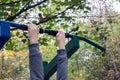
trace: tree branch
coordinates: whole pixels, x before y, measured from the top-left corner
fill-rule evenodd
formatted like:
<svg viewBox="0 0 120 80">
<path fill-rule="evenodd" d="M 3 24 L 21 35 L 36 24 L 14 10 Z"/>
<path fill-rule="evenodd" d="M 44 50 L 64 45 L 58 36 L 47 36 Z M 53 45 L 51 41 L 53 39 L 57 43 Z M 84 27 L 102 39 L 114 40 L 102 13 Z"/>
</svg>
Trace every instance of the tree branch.
<svg viewBox="0 0 120 80">
<path fill-rule="evenodd" d="M 49 21 L 49 20 L 57 18 L 57 16 L 64 13 L 68 10 L 72 8 L 76 5 L 78 4 L 79 5 L 80 4 L 82 0 L 78 0 L 76 3 L 71 6 L 67 7 L 66 9 L 59 13 L 58 13 L 55 15 L 51 17 L 45 18 L 43 18 L 45 19 L 41 22 L 35 24 L 40 25 L 38 24 L 43 23 Z"/>
<path fill-rule="evenodd" d="M 49 21 L 49 20 L 57 18 L 57 16 L 64 13 L 69 9 L 73 8 L 76 4 L 73 5 L 68 7 L 64 10 L 61 12 L 60 12 L 53 16 L 48 18 L 46 18 L 41 22 L 35 24 L 39 25 L 41 23 L 43 23 Z"/>
<path fill-rule="evenodd" d="M 5 20 L 11 21 L 15 19 L 15 18 L 21 14 L 26 11 L 39 5 L 47 1 L 48 0 L 44 0 L 40 2 L 39 2 L 36 4 L 29 6 L 25 5 L 22 9 L 15 14 L 16 15 L 11 16 Z M 27 5 L 29 3 L 28 1 Z M 27 6 L 27 7 L 26 8 L 26 6 Z"/>
</svg>

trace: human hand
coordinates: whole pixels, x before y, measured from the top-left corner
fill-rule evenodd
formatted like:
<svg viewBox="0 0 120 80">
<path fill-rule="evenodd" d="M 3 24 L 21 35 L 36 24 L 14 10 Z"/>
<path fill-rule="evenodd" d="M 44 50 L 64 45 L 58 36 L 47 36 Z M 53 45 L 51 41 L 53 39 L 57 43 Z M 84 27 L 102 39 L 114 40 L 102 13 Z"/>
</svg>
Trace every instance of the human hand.
<svg viewBox="0 0 120 80">
<path fill-rule="evenodd" d="M 65 49 L 65 32 L 64 34 L 63 30 L 58 30 L 58 33 L 56 35 L 56 41 L 59 49 Z"/>
<path fill-rule="evenodd" d="M 28 32 L 29 36 L 30 44 L 33 44 L 38 43 L 38 39 L 39 29 L 37 25 L 33 24 L 27 24 L 28 28 Z"/>
</svg>

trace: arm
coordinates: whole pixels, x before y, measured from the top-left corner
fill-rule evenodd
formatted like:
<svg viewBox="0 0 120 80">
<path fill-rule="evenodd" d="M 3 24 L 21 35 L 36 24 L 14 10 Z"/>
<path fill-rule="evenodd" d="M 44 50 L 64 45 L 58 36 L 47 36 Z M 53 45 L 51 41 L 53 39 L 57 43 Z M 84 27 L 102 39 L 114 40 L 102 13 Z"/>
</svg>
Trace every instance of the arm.
<svg viewBox="0 0 120 80">
<path fill-rule="evenodd" d="M 68 66 L 67 67 L 68 63 L 67 57 L 66 50 L 62 50 L 62 48 L 60 51 L 60 48 L 57 52 L 58 56 L 57 54 L 57 80 L 68 80 L 68 74 L 67 70 Z"/>
<path fill-rule="evenodd" d="M 43 76 L 44 76 L 43 70 L 42 57 L 40 52 L 39 51 L 39 45 L 37 44 L 30 44 L 29 47 L 29 58 L 30 72 L 30 76 L 31 80 L 43 80 Z"/>
<path fill-rule="evenodd" d="M 39 30 L 36 25 L 32 24 L 29 24 L 28 27 L 29 38 L 30 42 L 29 49 L 29 58 L 30 72 L 30 76 L 31 80 L 43 80 L 44 72 L 43 74 L 43 69 L 42 58 L 41 54 L 39 50 L 38 40 L 38 36 Z"/>
<path fill-rule="evenodd" d="M 59 30 L 56 36 L 56 40 L 59 50 L 57 52 L 57 80 L 68 80 L 68 69 L 67 71 L 68 67 L 68 65 L 67 67 L 68 63 L 67 56 L 65 48 L 65 35 L 63 31 Z"/>
</svg>

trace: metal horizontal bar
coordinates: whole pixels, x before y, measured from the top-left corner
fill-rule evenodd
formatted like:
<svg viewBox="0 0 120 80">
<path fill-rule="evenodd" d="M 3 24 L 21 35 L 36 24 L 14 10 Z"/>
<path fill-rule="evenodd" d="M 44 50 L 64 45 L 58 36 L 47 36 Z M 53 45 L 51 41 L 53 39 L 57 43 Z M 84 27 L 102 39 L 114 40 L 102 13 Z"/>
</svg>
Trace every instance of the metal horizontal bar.
<svg viewBox="0 0 120 80">
<path fill-rule="evenodd" d="M 93 42 L 93 41 L 81 36 L 80 36 L 69 34 L 68 33 L 66 34 L 70 36 L 67 36 L 72 38 L 73 37 L 78 37 L 79 39 L 84 41 L 90 44 L 103 51 L 105 51 L 105 48 L 98 44 L 99 43 Z M 9 24 L 9 25 L 23 30 L 27 30 L 27 26 L 25 25 L 12 22 L 0 20 L 0 23 L 5 24 Z M 52 33 L 56 32 L 54 33 L 58 32 L 53 30 L 52 30 L 40 29 L 41 34 L 42 33 L 46 32 L 45 33 L 52 35 L 56 35 Z"/>
<path fill-rule="evenodd" d="M 93 40 L 90 40 L 84 37 L 79 36 L 79 39 L 85 41 L 86 42 L 99 49 L 102 51 L 105 51 L 106 49 L 104 47 L 97 43 L 92 41 Z"/>
<path fill-rule="evenodd" d="M 10 26 L 11 25 L 7 24 L 0 23 L 0 50 L 8 40 L 10 37 Z M 4 26 L 6 27 L 1 27 Z"/>
</svg>

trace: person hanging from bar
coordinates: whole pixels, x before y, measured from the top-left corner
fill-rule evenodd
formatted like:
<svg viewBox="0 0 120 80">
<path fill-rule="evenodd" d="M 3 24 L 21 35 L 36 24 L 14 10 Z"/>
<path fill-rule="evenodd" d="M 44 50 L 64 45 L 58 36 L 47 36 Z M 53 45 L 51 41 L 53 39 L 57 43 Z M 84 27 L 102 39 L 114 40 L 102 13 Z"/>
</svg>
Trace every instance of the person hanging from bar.
<svg viewBox="0 0 120 80">
<path fill-rule="evenodd" d="M 39 49 L 38 39 L 39 29 L 35 24 L 29 24 L 27 25 L 28 27 L 29 41 L 30 41 L 29 48 L 29 57 L 30 73 L 30 79 L 33 80 L 44 80 L 44 74 L 42 60 L 42 55 Z M 68 66 L 68 62 L 65 46 L 65 34 L 62 30 L 58 30 L 58 33 L 56 35 L 56 41 L 59 49 L 57 51 L 57 80 L 68 80 L 68 69 L 67 71 Z"/>
</svg>

